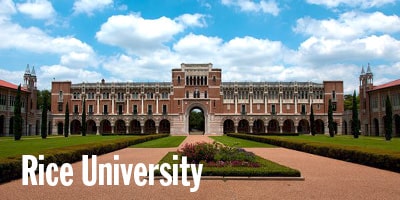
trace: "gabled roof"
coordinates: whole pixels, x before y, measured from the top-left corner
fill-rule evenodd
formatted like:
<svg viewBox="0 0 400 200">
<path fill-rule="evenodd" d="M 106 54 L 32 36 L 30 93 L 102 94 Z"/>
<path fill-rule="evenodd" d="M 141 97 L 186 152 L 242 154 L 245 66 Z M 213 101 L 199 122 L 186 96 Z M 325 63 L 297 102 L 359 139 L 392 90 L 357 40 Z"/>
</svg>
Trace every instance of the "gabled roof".
<svg viewBox="0 0 400 200">
<path fill-rule="evenodd" d="M 3 87 L 16 90 L 18 89 L 18 85 L 16 85 L 14 84 L 0 79 L 0 87 Z M 21 91 L 28 92 L 29 92 L 26 88 L 22 87 L 21 86 Z"/>
<path fill-rule="evenodd" d="M 374 86 L 372 90 L 377 90 L 387 88 L 396 86 L 400 86 L 400 79 L 399 79 L 392 81 L 378 86 Z"/>
</svg>

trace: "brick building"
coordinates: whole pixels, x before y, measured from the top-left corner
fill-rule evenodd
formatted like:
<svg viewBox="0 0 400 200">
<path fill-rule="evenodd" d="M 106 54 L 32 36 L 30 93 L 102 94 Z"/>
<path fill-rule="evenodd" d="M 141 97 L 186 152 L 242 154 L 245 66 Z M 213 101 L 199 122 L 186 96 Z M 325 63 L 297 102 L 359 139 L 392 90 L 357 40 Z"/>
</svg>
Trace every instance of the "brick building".
<svg viewBox="0 0 400 200">
<path fill-rule="evenodd" d="M 21 87 L 21 113 L 23 121 L 23 131 L 22 135 L 32 135 L 39 134 L 40 130 L 40 115 L 37 108 L 37 80 L 34 67 L 33 67 L 31 72 L 30 69 L 28 64 L 24 76 L 24 83 Z M 13 84 L 3 80 L 0 80 L 0 136 L 9 136 L 13 135 L 13 127 L 14 105 L 17 92 L 18 85 Z"/>
<path fill-rule="evenodd" d="M 393 136 L 400 136 L 400 79 L 389 82 L 378 86 L 374 86 L 373 81 L 373 74 L 369 65 L 368 64 L 367 72 L 365 72 L 363 67 L 359 80 L 360 80 L 360 114 L 359 112 L 360 120 L 361 131 L 363 135 L 374 136 L 384 136 L 385 134 L 384 119 L 386 114 L 385 113 L 386 100 L 387 96 L 389 96 L 393 111 Z"/>
<path fill-rule="evenodd" d="M 328 100 L 332 98 L 334 110 L 334 119 L 336 126 L 336 130 L 342 130 L 343 96 L 343 81 L 326 81 L 322 83 L 304 82 L 223 82 L 221 69 L 213 68 L 212 64 L 181 64 L 180 68 L 172 69 L 172 82 L 159 82 L 147 83 L 143 82 L 111 83 L 104 81 L 93 83 L 84 83 L 74 84 L 69 81 L 53 81 L 51 95 L 52 101 L 52 123 L 53 133 L 61 134 L 64 126 L 64 114 L 67 101 L 71 115 L 69 124 L 72 135 L 80 133 L 83 101 L 85 99 L 87 118 L 87 132 L 92 134 L 113 133 L 155 133 L 190 134 L 192 129 L 189 125 L 189 114 L 194 110 L 201 113 L 204 118 L 203 134 L 221 134 L 229 132 L 266 133 L 309 133 L 310 128 L 309 117 L 311 105 L 313 107 L 316 123 L 316 129 L 318 133 L 328 133 L 327 122 Z"/>
</svg>

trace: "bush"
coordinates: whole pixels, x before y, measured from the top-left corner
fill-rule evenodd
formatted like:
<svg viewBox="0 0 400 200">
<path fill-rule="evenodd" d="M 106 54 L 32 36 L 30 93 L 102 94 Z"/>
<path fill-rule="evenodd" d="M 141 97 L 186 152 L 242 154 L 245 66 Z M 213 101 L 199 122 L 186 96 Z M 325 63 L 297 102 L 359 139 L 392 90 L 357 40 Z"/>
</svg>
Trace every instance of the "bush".
<svg viewBox="0 0 400 200">
<path fill-rule="evenodd" d="M 50 163 L 56 163 L 60 166 L 64 163 L 71 163 L 79 161 L 82 159 L 82 155 L 99 155 L 112 152 L 136 144 L 163 137 L 167 137 L 167 134 L 159 134 L 155 135 L 151 135 L 140 137 L 122 137 L 119 139 L 108 141 L 103 141 L 99 143 L 95 143 L 64 147 L 56 149 L 47 150 L 40 153 L 46 156 L 43 162 L 45 167 Z M 0 183 L 9 181 L 23 177 L 22 176 L 22 156 L 12 158 L 0 159 Z"/>
<path fill-rule="evenodd" d="M 242 134 L 228 134 L 228 136 L 251 140 L 270 144 L 287 148 L 305 152 L 318 155 L 351 162 L 374 167 L 388 170 L 396 172 L 400 172 L 400 155 L 396 154 L 391 154 L 369 151 L 371 150 L 362 149 L 355 147 L 344 146 L 338 145 L 328 144 L 330 145 L 311 142 L 306 143 L 304 142 L 297 142 L 283 139 L 279 138 L 270 138 L 263 136 L 258 136 Z"/>
</svg>

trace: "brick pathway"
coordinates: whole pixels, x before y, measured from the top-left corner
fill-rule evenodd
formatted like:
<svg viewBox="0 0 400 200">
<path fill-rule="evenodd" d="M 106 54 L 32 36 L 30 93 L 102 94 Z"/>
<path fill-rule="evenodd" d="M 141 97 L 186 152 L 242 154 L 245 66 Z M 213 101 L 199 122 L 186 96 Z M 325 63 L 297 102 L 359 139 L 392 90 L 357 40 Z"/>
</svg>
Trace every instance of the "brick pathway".
<svg viewBox="0 0 400 200">
<path fill-rule="evenodd" d="M 353 199 L 400 199 L 400 174 L 392 172 L 313 155 L 283 148 L 254 148 L 248 149 L 263 157 L 300 170 L 306 181 L 240 181 L 230 180 L 226 181 L 216 180 L 202 180 L 198 191 L 194 193 L 189 193 L 189 187 L 175 186 L 163 187 L 158 182 L 153 186 L 138 187 L 133 183 L 128 186 L 97 186 L 89 187 L 82 184 L 81 178 L 81 162 L 73 163 L 74 173 L 74 184 L 69 187 L 59 186 L 55 187 L 45 186 L 22 186 L 22 180 L 17 180 L 0 185 L 0 199 L 108 199 Z M 157 163 L 166 152 L 175 150 L 178 148 L 155 148 L 151 149 L 137 148 L 128 148 L 98 157 L 99 163 L 113 162 L 113 155 L 120 155 L 120 163 L 130 163 L 135 164 L 139 162 L 147 164 Z M 213 141 L 205 136 L 190 136 L 183 142 L 208 141 Z"/>
</svg>

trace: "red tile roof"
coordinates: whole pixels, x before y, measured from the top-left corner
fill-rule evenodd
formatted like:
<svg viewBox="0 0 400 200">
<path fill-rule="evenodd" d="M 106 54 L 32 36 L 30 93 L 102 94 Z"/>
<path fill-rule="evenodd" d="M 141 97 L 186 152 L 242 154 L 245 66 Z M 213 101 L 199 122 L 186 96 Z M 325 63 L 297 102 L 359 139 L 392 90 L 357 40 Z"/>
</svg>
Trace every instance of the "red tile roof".
<svg viewBox="0 0 400 200">
<path fill-rule="evenodd" d="M 378 86 L 374 86 L 372 90 L 377 90 L 391 87 L 395 86 L 399 86 L 400 84 L 400 79 L 397 80 L 396 80 L 383 84 Z"/>
<path fill-rule="evenodd" d="M 18 89 L 18 85 L 16 85 L 14 84 L 0 79 L 0 87 L 3 87 L 12 89 L 16 90 Z M 21 87 L 21 91 L 30 92 L 25 88 Z"/>
</svg>

